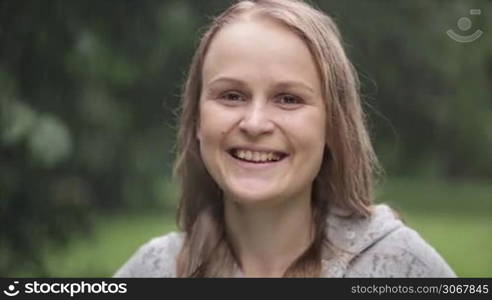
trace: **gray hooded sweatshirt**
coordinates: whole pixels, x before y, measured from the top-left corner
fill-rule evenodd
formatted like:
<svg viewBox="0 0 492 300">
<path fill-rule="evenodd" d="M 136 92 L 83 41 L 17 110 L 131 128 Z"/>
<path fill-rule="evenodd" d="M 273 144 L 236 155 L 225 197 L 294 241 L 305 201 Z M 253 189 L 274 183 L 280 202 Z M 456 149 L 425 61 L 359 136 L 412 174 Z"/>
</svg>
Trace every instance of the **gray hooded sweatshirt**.
<svg viewBox="0 0 492 300">
<path fill-rule="evenodd" d="M 327 234 L 330 241 L 336 248 L 344 250 L 332 258 L 322 260 L 322 277 L 456 277 L 454 272 L 432 246 L 431 246 L 416 232 L 401 222 L 387 205 L 381 204 L 372 207 L 372 215 L 367 218 L 361 218 L 345 217 L 342 211 L 332 209 L 327 219 Z M 162 236 L 154 238 L 139 248 L 133 256 L 115 273 L 113 277 L 176 277 L 176 258 L 181 248 L 184 238 L 184 233 L 173 232 Z M 236 277 L 242 277 L 241 271 L 237 272 Z"/>
</svg>

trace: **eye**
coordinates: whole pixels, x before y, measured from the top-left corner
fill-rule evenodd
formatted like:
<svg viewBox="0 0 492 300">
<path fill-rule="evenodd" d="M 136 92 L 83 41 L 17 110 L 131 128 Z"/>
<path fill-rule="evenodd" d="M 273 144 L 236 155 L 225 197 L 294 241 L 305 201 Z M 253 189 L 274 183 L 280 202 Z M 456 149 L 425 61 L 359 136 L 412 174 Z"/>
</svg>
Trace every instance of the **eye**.
<svg viewBox="0 0 492 300">
<path fill-rule="evenodd" d="M 227 101 L 236 102 L 240 101 L 244 101 L 244 97 L 241 93 L 233 91 L 223 92 L 219 97 L 219 99 Z"/>
<path fill-rule="evenodd" d="M 302 99 L 300 97 L 290 94 L 282 94 L 278 96 L 278 101 L 280 104 L 292 106 L 293 105 L 297 105 L 302 103 Z"/>
</svg>

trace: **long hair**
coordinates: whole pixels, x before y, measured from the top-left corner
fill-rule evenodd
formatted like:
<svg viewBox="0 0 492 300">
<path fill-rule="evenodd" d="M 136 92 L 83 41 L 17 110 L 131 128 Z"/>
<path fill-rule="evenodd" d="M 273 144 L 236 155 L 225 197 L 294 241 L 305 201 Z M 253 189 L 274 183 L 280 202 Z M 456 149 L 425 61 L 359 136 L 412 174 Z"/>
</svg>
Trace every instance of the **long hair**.
<svg viewBox="0 0 492 300">
<path fill-rule="evenodd" d="M 193 58 L 182 94 L 174 170 L 175 177 L 180 181 L 181 193 L 177 217 L 178 226 L 185 234 L 185 239 L 177 260 L 177 277 L 227 277 L 233 275 L 235 264 L 240 265 L 229 243 L 225 228 L 222 192 L 207 170 L 201 158 L 196 131 L 200 116 L 199 103 L 202 87 L 202 70 L 204 59 L 210 44 L 217 32 L 229 24 L 245 16 L 275 19 L 296 34 L 305 42 L 314 58 L 321 80 L 322 93 L 327 112 L 327 141 L 321 168 L 314 181 L 311 204 L 315 229 L 313 243 L 286 270 L 284 277 L 317 277 L 321 275 L 321 260 L 330 249 L 326 231 L 326 221 L 330 207 L 337 207 L 359 217 L 368 217 L 373 199 L 373 175 L 378 163 L 366 127 L 364 114 L 360 102 L 358 77 L 343 48 L 339 31 L 329 16 L 301 1 L 295 0 L 259 0 L 237 2 L 217 17 L 203 35 Z"/>
</svg>

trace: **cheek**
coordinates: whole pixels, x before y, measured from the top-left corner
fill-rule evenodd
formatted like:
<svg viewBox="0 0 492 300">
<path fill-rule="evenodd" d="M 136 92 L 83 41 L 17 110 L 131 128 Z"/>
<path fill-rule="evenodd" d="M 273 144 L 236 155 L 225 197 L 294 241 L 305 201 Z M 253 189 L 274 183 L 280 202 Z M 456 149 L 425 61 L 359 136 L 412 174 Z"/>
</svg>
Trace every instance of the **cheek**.
<svg viewBox="0 0 492 300">
<path fill-rule="evenodd" d="M 311 111 L 306 111 L 305 113 L 291 116 L 283 121 L 286 134 L 291 136 L 295 144 L 294 146 L 298 151 L 302 151 L 304 153 L 309 153 L 318 152 L 323 149 L 326 143 L 326 121 L 325 114 L 316 110 Z"/>
<path fill-rule="evenodd" d="M 205 102 L 201 107 L 199 129 L 198 127 L 197 135 L 204 146 L 208 145 L 209 146 L 218 145 L 223 139 L 234 122 L 233 116 L 222 108 L 215 104 L 211 102 Z"/>
<path fill-rule="evenodd" d="M 310 117 L 299 123 L 300 128 L 303 128 L 302 133 L 299 137 L 300 145 L 299 144 L 302 160 L 301 158 L 301 163 L 305 165 L 307 175 L 310 181 L 314 180 L 321 168 L 326 144 L 326 120 L 323 114 L 312 114 Z"/>
</svg>

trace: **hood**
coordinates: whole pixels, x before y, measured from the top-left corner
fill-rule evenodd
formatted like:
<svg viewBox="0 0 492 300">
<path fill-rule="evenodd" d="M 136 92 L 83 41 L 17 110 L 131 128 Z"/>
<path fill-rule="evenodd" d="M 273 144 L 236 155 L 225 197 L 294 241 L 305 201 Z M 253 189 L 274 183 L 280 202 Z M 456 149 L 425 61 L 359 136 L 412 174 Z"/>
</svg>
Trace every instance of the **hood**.
<svg viewBox="0 0 492 300">
<path fill-rule="evenodd" d="M 399 219 L 389 206 L 382 204 L 371 206 L 371 214 L 368 218 L 354 217 L 348 217 L 343 211 L 336 209 L 331 209 L 327 222 L 327 235 L 329 240 L 333 245 L 337 254 L 334 258 L 323 259 L 323 272 L 331 277 L 342 277 L 351 261 L 366 250 L 396 230 L 404 226 L 403 222 Z"/>
</svg>

